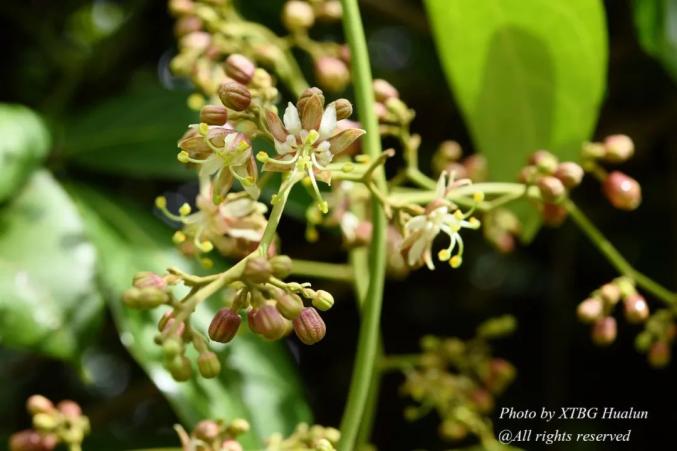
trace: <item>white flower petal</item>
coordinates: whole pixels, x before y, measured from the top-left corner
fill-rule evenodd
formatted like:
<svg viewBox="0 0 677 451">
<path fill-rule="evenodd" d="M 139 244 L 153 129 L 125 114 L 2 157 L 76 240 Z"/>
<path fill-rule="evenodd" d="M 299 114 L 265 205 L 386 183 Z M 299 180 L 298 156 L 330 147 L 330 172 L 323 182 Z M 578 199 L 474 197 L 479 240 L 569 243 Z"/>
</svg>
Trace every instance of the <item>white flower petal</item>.
<svg viewBox="0 0 677 451">
<path fill-rule="evenodd" d="M 328 105 L 323 114 L 318 132 L 319 132 L 319 137 L 323 140 L 329 138 L 335 129 L 337 121 L 336 116 L 336 108 L 333 102 Z"/>
<path fill-rule="evenodd" d="M 427 242 L 424 236 L 421 236 L 415 241 L 409 250 L 408 257 L 407 261 L 409 266 L 414 266 L 420 261 L 427 244 Z"/>
<path fill-rule="evenodd" d="M 260 241 L 262 237 L 262 233 L 260 231 L 256 231 L 251 229 L 231 229 L 228 231 L 228 235 L 234 238 L 241 238 L 246 240 L 255 242 Z"/>
<path fill-rule="evenodd" d="M 211 154 L 202 164 L 200 170 L 200 177 L 211 176 L 223 167 L 223 159 L 216 154 Z"/>
<path fill-rule="evenodd" d="M 285 127 L 290 135 L 294 135 L 298 133 L 302 128 L 298 110 L 290 101 L 284 113 L 283 120 Z"/>
</svg>

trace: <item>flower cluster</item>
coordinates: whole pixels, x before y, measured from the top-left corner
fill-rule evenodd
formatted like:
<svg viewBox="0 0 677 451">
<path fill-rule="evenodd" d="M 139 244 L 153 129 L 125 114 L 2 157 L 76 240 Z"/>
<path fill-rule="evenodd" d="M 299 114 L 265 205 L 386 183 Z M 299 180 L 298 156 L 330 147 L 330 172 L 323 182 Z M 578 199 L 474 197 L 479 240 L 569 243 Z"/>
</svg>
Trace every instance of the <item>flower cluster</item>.
<svg viewBox="0 0 677 451">
<path fill-rule="evenodd" d="M 650 314 L 649 307 L 645 299 L 635 288 L 632 281 L 625 277 L 620 277 L 604 285 L 592 292 L 589 297 L 579 304 L 577 311 L 578 316 L 581 321 L 592 324 L 591 332 L 593 342 L 601 346 L 607 346 L 615 341 L 617 334 L 617 321 L 612 315 L 617 305 L 622 302 L 624 317 L 629 324 L 638 324 L 643 323 L 648 319 Z"/>
<path fill-rule="evenodd" d="M 556 156 L 547 150 L 539 150 L 530 157 L 529 164 L 522 169 L 519 175 L 519 181 L 527 185 L 535 185 L 539 190 L 541 201 L 539 205 L 544 223 L 555 226 L 561 224 L 567 216 L 567 210 L 560 204 L 568 195 L 569 191 L 580 184 L 584 175 L 583 169 L 576 162 L 560 162 Z"/>
<path fill-rule="evenodd" d="M 82 410 L 78 404 L 70 400 L 61 401 L 56 406 L 48 399 L 40 395 L 33 395 L 27 401 L 27 410 L 32 416 L 33 428 L 17 432 L 10 437 L 9 446 L 10 451 L 51 451 L 61 444 L 65 444 L 72 451 L 79 451 L 85 436 L 90 430 L 89 419 L 82 414 Z"/>
<path fill-rule="evenodd" d="M 190 434 L 180 425 L 175 425 L 175 429 L 181 441 L 182 447 L 184 451 L 243 451 L 244 449 L 238 440 L 238 436 L 247 433 L 251 427 L 245 419 L 236 419 L 228 423 L 221 420 L 204 420 L 199 422 L 193 429 Z"/>
<path fill-rule="evenodd" d="M 226 281 L 219 279 L 220 275 L 203 278 L 186 274 L 173 268 L 164 276 L 148 272 L 140 273 L 135 276 L 132 287 L 125 292 L 122 300 L 131 308 L 149 309 L 168 304 L 171 308 L 165 312 L 158 323 L 157 344 L 162 346 L 165 366 L 177 381 L 185 381 L 193 376 L 193 366 L 187 354 L 187 347 L 192 346 L 198 352 L 197 367 L 201 377 L 210 378 L 218 376 L 221 370 L 221 362 L 218 356 L 209 349 L 207 337 L 192 327 L 191 318 L 197 300 L 190 293 L 179 302 L 174 296 L 171 288 L 181 283 L 194 289 L 207 286 L 211 283 L 223 283 L 224 287 L 234 293 L 227 306 L 219 310 L 213 317 L 208 329 L 208 338 L 218 343 L 228 343 L 236 336 L 242 321 L 242 314 L 246 314 L 249 330 L 268 340 L 283 339 L 293 331 L 303 344 L 312 345 L 322 340 L 326 333 L 326 326 L 318 311 L 330 310 L 335 300 L 328 291 L 312 289 L 309 283 L 287 282 L 281 280 L 289 275 L 292 268 L 292 260 L 283 254 L 270 257 L 251 256 L 244 259 Z"/>
<path fill-rule="evenodd" d="M 434 173 L 439 174 L 443 172 L 451 173 L 455 173 L 457 178 L 467 178 L 475 182 L 481 182 L 486 180 L 488 175 L 488 170 L 486 158 L 482 155 L 478 154 L 472 154 L 464 157 L 460 144 L 452 140 L 446 140 L 439 145 L 432 159 L 432 168 Z"/>
<path fill-rule="evenodd" d="M 677 336 L 677 325 L 675 324 L 674 313 L 667 309 L 660 309 L 650 316 L 646 322 L 645 330 L 639 333 L 636 338 L 635 344 L 638 351 L 647 354 L 647 359 L 650 365 L 656 368 L 661 368 L 667 366 L 671 359 L 671 347 Z"/>
<path fill-rule="evenodd" d="M 469 179 L 455 180 L 453 174 L 448 175 L 444 172 L 438 180 L 436 191 L 436 198 L 419 214 L 407 218 L 404 222 L 403 240 L 401 244 L 401 251 L 408 265 L 412 267 L 418 267 L 424 264 L 430 269 L 434 269 L 432 254 L 432 246 L 435 239 L 441 232 L 449 237 L 449 245 L 437 253 L 439 261 L 448 261 L 451 267 L 456 268 L 461 265 L 464 245 L 460 232 L 464 228 L 477 230 L 480 226 L 480 221 L 473 217 L 474 207 L 467 212 L 463 212 L 451 202 L 447 198 L 448 193 L 457 187 L 471 184 Z M 475 195 L 475 201 L 480 202 L 483 198 L 483 193 L 477 191 Z"/>
<path fill-rule="evenodd" d="M 492 357 L 488 340 L 506 335 L 514 330 L 515 322 L 512 317 L 507 316 L 489 320 L 479 326 L 475 338 L 465 341 L 455 338 L 424 337 L 421 341 L 422 354 L 398 364 L 406 379 L 401 388 L 402 393 L 410 397 L 416 404 L 405 409 L 405 417 L 412 421 L 426 415 L 432 410 L 436 411 L 441 420 L 439 431 L 443 438 L 454 441 L 465 439 L 469 435 L 477 436 L 484 445 L 495 444 L 491 422 L 487 416 L 494 407 L 494 397 L 502 393 L 515 378 L 515 368 L 508 362 L 499 358 Z"/>
<path fill-rule="evenodd" d="M 340 439 L 340 433 L 337 429 L 330 427 L 325 427 L 318 425 L 309 425 L 301 422 L 290 436 L 285 438 L 280 434 L 275 434 L 266 440 L 266 451 L 334 451 Z"/>
</svg>

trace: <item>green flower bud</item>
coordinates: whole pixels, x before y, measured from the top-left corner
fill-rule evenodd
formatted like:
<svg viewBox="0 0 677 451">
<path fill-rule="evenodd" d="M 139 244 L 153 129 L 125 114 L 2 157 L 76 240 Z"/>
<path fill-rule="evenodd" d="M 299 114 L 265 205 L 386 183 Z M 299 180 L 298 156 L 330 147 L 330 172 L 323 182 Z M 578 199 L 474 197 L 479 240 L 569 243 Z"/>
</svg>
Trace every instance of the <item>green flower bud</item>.
<svg viewBox="0 0 677 451">
<path fill-rule="evenodd" d="M 167 359 L 171 359 L 183 353 L 184 348 L 183 341 L 175 337 L 171 337 L 163 341 L 162 346 L 163 354 Z"/>
<path fill-rule="evenodd" d="M 169 361 L 167 366 L 170 373 L 175 380 L 181 382 L 189 380 L 192 376 L 192 367 L 190 361 L 186 356 L 182 355 L 178 355 Z"/>
<path fill-rule="evenodd" d="M 311 307 L 308 307 L 303 309 L 301 313 L 293 322 L 294 331 L 299 339 L 306 345 L 311 345 L 316 343 L 323 339 L 326 333 L 326 325 L 315 308 Z"/>
<path fill-rule="evenodd" d="M 43 413 L 39 413 L 33 416 L 33 427 L 37 430 L 41 432 L 50 432 L 57 428 L 60 423 L 58 419 L 54 414 Z"/>
<path fill-rule="evenodd" d="M 123 295 L 123 301 L 128 307 L 140 309 L 152 309 L 169 301 L 169 294 L 162 290 L 154 287 L 139 288 L 133 287 L 125 291 Z"/>
<path fill-rule="evenodd" d="M 298 0 L 292 0 L 285 3 L 282 13 L 282 21 L 286 28 L 291 31 L 296 31 L 308 29 L 314 24 L 315 19 L 315 15 L 311 6 L 306 2 Z"/>
<path fill-rule="evenodd" d="M 251 93 L 247 87 L 237 82 L 227 82 L 220 85 L 218 89 L 218 95 L 222 102 L 226 107 L 236 111 L 242 111 L 248 108 L 251 102 Z"/>
<path fill-rule="evenodd" d="M 312 300 L 312 305 L 316 308 L 321 311 L 326 311 L 330 309 L 334 304 L 334 300 L 333 296 L 329 292 L 322 290 L 315 291 L 315 295 Z"/>
<path fill-rule="evenodd" d="M 241 323 L 241 318 L 239 314 L 228 308 L 221 308 L 213 318 L 208 329 L 208 335 L 213 340 L 222 343 L 226 343 L 232 340 L 239 328 Z"/>
<path fill-rule="evenodd" d="M 636 336 L 635 341 L 635 346 L 638 351 L 643 353 L 648 351 L 653 342 L 653 337 L 651 333 L 647 331 L 642 331 Z"/>
<path fill-rule="evenodd" d="M 209 351 L 200 354 L 198 358 L 198 368 L 201 375 L 205 378 L 214 378 L 218 376 L 221 370 L 221 365 L 217 355 L 214 353 Z"/>
<path fill-rule="evenodd" d="M 558 161 L 557 157 L 550 152 L 546 150 L 540 150 L 532 154 L 529 160 L 529 163 L 537 167 L 540 172 L 547 174 L 552 174 L 556 169 L 558 165 Z"/>
<path fill-rule="evenodd" d="M 271 263 L 264 257 L 260 256 L 256 256 L 248 259 L 245 266 L 242 277 L 246 282 L 254 284 L 259 284 L 268 282 L 271 276 L 273 271 Z"/>
<path fill-rule="evenodd" d="M 294 320 L 301 312 L 304 306 L 303 302 L 299 296 L 295 294 L 288 293 L 284 293 L 276 299 L 276 307 L 279 312 L 288 320 Z"/>
<path fill-rule="evenodd" d="M 439 432 L 441 436 L 452 441 L 459 441 L 465 438 L 468 434 L 468 430 L 466 426 L 460 422 L 454 419 L 449 418 L 442 421 L 439 427 Z"/>
<path fill-rule="evenodd" d="M 292 259 L 286 255 L 277 255 L 272 257 L 269 261 L 271 265 L 273 275 L 278 278 L 283 279 L 287 277 L 291 273 L 293 265 Z"/>
<path fill-rule="evenodd" d="M 237 418 L 230 423 L 227 428 L 227 432 L 231 435 L 235 436 L 240 435 L 246 433 L 250 430 L 250 426 L 248 422 L 243 419 Z"/>
</svg>

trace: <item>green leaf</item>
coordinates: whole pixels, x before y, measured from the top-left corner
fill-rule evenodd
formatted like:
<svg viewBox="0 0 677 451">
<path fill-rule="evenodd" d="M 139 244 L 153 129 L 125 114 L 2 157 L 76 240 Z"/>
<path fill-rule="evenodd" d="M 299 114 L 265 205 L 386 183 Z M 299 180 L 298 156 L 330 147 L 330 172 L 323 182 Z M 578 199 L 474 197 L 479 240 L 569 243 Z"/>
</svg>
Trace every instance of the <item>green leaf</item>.
<svg viewBox="0 0 677 451">
<path fill-rule="evenodd" d="M 125 308 L 120 301 L 121 293 L 130 285 L 133 273 L 143 270 L 162 272 L 168 266 L 187 267 L 186 261 L 174 250 L 169 238 L 171 231 L 148 213 L 131 204 L 111 199 L 96 191 L 82 186 L 70 186 L 70 192 L 77 199 L 88 225 L 88 232 L 101 253 L 99 273 L 123 343 L 173 405 L 183 422 L 191 426 L 203 418 L 246 418 L 251 422 L 253 433 L 246 436 L 245 449 L 258 448 L 263 438 L 275 432 L 290 433 L 298 422 L 310 420 L 311 414 L 305 400 L 296 369 L 282 343 L 266 342 L 248 333 L 241 333 L 231 344 L 214 346 L 222 360 L 223 371 L 218 379 L 208 380 L 196 376 L 188 382 L 176 383 L 162 365 L 162 356 L 159 348 L 153 341 L 161 311 L 143 312 Z M 193 317 L 199 330 L 206 330 L 211 318 L 219 307 L 219 299 L 212 299 L 198 308 Z"/>
<path fill-rule="evenodd" d="M 32 110 L 20 105 L 0 104 L 0 143 L 0 166 L 2 170 L 0 181 L 0 202 L 5 201 L 19 188 L 29 175 L 46 155 L 50 146 L 50 136 L 41 119 Z"/>
<path fill-rule="evenodd" d="M 69 120 L 66 128 L 64 156 L 69 163 L 96 172 L 136 178 L 154 178 L 185 179 L 194 177 L 194 173 L 177 161 L 177 142 L 188 125 L 198 120 L 197 114 L 187 108 L 185 92 L 169 91 L 162 87 L 157 80 L 144 78 L 134 85 L 128 93 L 114 97 Z"/>
<path fill-rule="evenodd" d="M 649 54 L 660 61 L 671 76 L 677 82 L 677 3 L 673 0 L 634 0 L 633 5 L 635 26 L 637 30 L 642 48 Z"/>
<path fill-rule="evenodd" d="M 595 126 L 605 87 L 607 59 L 607 36 L 602 0 L 575 0 L 559 1 L 537 0 L 426 0 L 427 13 L 432 24 L 438 53 L 448 80 L 468 126 L 476 149 L 487 157 L 491 179 L 502 181 L 513 181 L 530 154 L 539 149 L 550 149 L 562 159 L 577 160 L 582 142 L 590 138 Z"/>
<path fill-rule="evenodd" d="M 95 248 L 86 238 L 83 224 L 77 210 L 61 187 L 47 171 L 38 171 L 32 176 L 13 202 L 0 210 L 0 343 L 10 346 L 28 348 L 57 358 L 73 360 L 83 348 L 87 340 L 101 322 L 103 302 L 98 292 L 95 281 Z"/>
</svg>

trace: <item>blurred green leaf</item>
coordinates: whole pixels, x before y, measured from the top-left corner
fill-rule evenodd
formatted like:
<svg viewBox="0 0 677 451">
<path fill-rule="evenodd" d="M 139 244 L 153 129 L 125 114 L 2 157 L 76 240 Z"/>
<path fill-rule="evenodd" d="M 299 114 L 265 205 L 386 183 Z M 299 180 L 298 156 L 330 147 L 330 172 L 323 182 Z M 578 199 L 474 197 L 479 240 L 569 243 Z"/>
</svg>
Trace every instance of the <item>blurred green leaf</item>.
<svg viewBox="0 0 677 451">
<path fill-rule="evenodd" d="M 677 80 L 677 3 L 673 0 L 634 0 L 633 5 L 635 26 L 637 30 L 641 47 L 649 54 L 660 61 L 676 82 Z"/>
<path fill-rule="evenodd" d="M 581 143 L 589 138 L 594 129 L 605 88 L 607 57 L 607 35 L 602 0 L 569 0 L 564 2 L 537 0 L 425 0 L 428 16 L 431 22 L 438 51 L 447 78 L 463 114 L 476 148 L 488 158 L 491 179 L 502 181 L 513 181 L 530 154 L 539 149 L 549 149 L 563 159 L 578 160 Z M 532 224 L 536 214 L 532 212 L 530 217 Z"/>
<path fill-rule="evenodd" d="M 127 94 L 116 96 L 69 120 L 66 129 L 64 155 L 68 163 L 97 172 L 135 178 L 155 178 L 186 179 L 194 177 L 194 173 L 177 161 L 177 142 L 188 125 L 197 121 L 198 115 L 186 107 L 186 93 L 169 91 L 162 87 L 157 80 L 144 77 L 133 86 Z"/>
<path fill-rule="evenodd" d="M 62 188 L 47 171 L 35 172 L 15 199 L 0 211 L 0 344 L 28 348 L 58 358 L 73 360 L 82 349 L 85 342 L 101 322 L 103 306 L 95 281 L 95 248 L 87 239 L 82 221 L 77 210 Z"/>
<path fill-rule="evenodd" d="M 0 104 L 0 135 L 2 139 L 0 143 L 0 167 L 2 168 L 0 180 L 0 202 L 9 198 L 21 185 L 27 178 L 31 172 L 47 154 L 50 144 L 50 136 L 44 124 L 37 114 L 25 107 L 20 105 Z"/>
<path fill-rule="evenodd" d="M 311 414 L 305 400 L 296 369 L 282 343 L 269 343 L 248 333 L 242 333 L 229 345 L 218 345 L 217 352 L 222 360 L 223 372 L 217 380 L 207 380 L 196 376 L 188 382 L 176 383 L 163 367 L 160 349 L 153 341 L 161 311 L 143 312 L 125 308 L 120 301 L 121 292 L 129 287 L 134 272 L 145 270 L 161 272 L 170 265 L 186 268 L 187 263 L 174 249 L 169 238 L 170 231 L 148 213 L 131 204 L 111 199 L 96 191 L 82 186 L 70 186 L 71 194 L 77 199 L 87 223 L 90 236 L 98 248 L 101 255 L 99 268 L 100 278 L 124 344 L 162 392 L 166 395 L 183 421 L 191 426 L 203 418 L 227 418 L 244 417 L 252 423 L 253 434 L 248 434 L 247 449 L 256 448 L 261 439 L 275 432 L 289 433 L 298 422 L 310 420 Z M 194 318 L 199 329 L 206 330 L 211 318 L 219 307 L 219 299 L 212 299 L 197 309 Z"/>
</svg>

